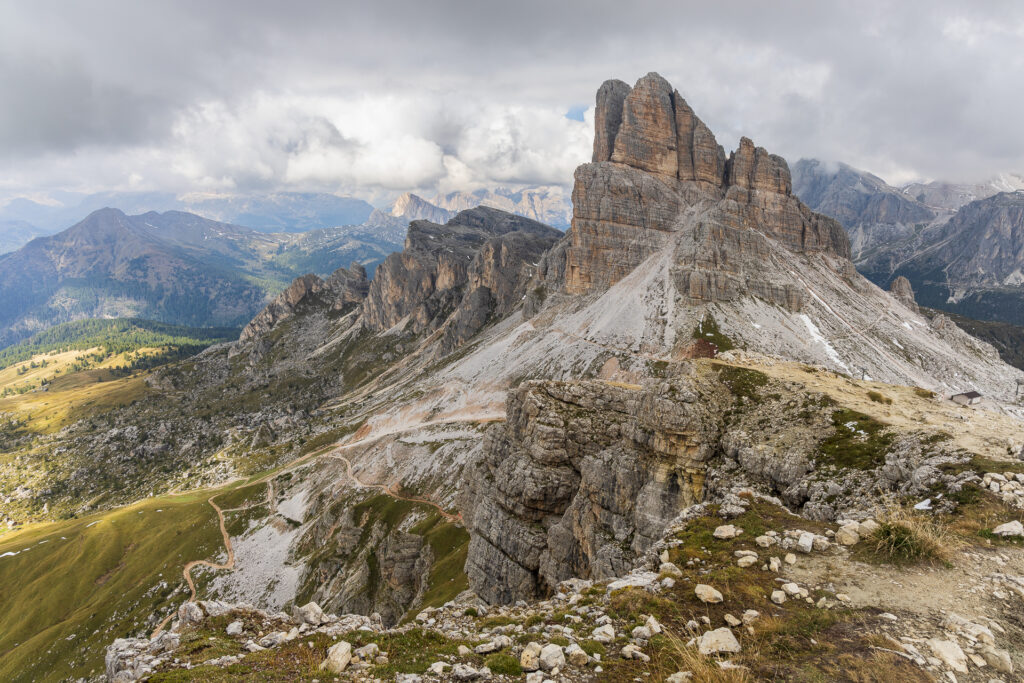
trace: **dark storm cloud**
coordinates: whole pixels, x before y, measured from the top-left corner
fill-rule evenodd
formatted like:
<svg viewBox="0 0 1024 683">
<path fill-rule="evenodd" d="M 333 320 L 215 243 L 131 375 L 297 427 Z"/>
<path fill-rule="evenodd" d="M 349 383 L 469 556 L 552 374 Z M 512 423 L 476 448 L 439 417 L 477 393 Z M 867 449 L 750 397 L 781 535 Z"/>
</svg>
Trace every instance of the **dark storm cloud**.
<svg viewBox="0 0 1024 683">
<path fill-rule="evenodd" d="M 589 123 L 567 119 L 564 113 L 592 100 L 597 86 L 608 77 L 632 81 L 653 69 L 677 86 L 728 148 L 743 134 L 791 159 L 811 155 L 846 161 L 896 181 L 919 177 L 981 179 L 999 172 L 1024 170 L 1024 139 L 1016 125 L 1024 97 L 1024 9 L 1019 3 L 883 2 L 682 3 L 678 2 L 50 2 L 38 1 L 0 6 L 0 189 L 97 184 L 111 187 L 228 188 L 255 186 L 392 189 L 514 182 L 570 182 L 572 168 L 587 157 Z"/>
</svg>

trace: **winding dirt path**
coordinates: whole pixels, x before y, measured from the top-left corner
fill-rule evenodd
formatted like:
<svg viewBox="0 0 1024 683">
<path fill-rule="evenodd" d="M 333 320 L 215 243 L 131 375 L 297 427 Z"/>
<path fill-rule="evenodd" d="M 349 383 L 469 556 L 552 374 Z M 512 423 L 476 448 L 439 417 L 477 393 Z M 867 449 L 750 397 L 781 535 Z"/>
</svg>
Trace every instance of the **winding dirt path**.
<svg viewBox="0 0 1024 683">
<path fill-rule="evenodd" d="M 193 568 L 197 566 L 205 566 L 214 569 L 225 569 L 230 570 L 234 568 L 235 560 L 233 546 L 225 525 L 224 511 L 214 502 L 217 495 L 209 497 L 208 502 L 215 510 L 219 521 L 219 527 L 227 553 L 227 563 L 219 564 L 204 560 L 193 560 L 186 563 L 183 568 L 183 576 L 190 590 L 190 598 L 185 602 L 195 602 L 197 595 L 196 589 L 191 574 Z M 151 636 L 151 639 L 156 637 L 162 632 L 166 625 L 177 612 L 177 610 L 168 615 L 158 626 Z M 234 510 L 247 509 L 243 507 Z"/>
<path fill-rule="evenodd" d="M 453 514 L 446 511 L 437 503 L 428 499 L 403 496 L 395 491 L 396 485 L 387 486 L 380 484 L 372 484 L 364 483 L 353 474 L 351 462 L 346 457 L 339 455 L 329 454 L 324 457 L 328 457 L 339 460 L 345 463 L 346 471 L 347 476 L 359 487 L 379 490 L 384 493 L 396 499 L 423 504 L 430 506 L 437 510 L 447 521 L 462 524 L 463 520 L 461 512 Z"/>
<path fill-rule="evenodd" d="M 274 494 L 273 479 L 283 473 L 294 469 L 308 461 L 321 457 L 331 457 L 345 462 L 347 475 L 360 487 L 379 489 L 384 493 L 398 499 L 432 506 L 448 521 L 461 524 L 463 520 L 461 513 L 450 514 L 433 501 L 420 498 L 402 496 L 387 486 L 376 484 L 365 484 L 352 474 L 350 461 L 336 451 L 368 444 L 393 435 L 429 426 L 466 422 L 485 423 L 504 420 L 504 414 L 483 413 L 472 416 L 456 418 L 446 418 L 423 422 L 401 429 L 387 430 L 371 436 L 367 434 L 356 441 L 325 447 L 302 456 L 280 470 L 273 471 L 247 485 L 267 484 L 267 504 L 272 515 L 277 513 L 276 498 Z M 209 497 L 208 502 L 217 513 L 221 533 L 228 557 L 226 563 L 219 564 L 205 560 L 191 560 L 183 566 L 183 576 L 190 590 L 190 598 L 185 602 L 195 602 L 197 594 L 191 572 L 196 566 L 204 566 L 214 569 L 232 570 L 235 564 L 234 549 L 225 525 L 224 513 L 246 510 L 263 504 L 254 504 L 223 510 L 214 502 L 219 493 Z M 176 610 L 164 618 L 151 635 L 151 639 L 157 637 L 176 614 Z M 325 449 L 334 452 L 324 453 Z"/>
</svg>

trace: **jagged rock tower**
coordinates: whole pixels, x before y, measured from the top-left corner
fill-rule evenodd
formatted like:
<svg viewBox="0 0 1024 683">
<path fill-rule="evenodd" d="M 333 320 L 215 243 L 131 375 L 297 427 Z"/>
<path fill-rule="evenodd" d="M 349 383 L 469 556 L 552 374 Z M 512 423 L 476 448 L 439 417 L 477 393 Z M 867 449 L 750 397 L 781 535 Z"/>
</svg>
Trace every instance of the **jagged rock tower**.
<svg viewBox="0 0 1024 683">
<path fill-rule="evenodd" d="M 847 260 L 851 251 L 845 231 L 836 221 L 812 212 L 792 194 L 790 174 L 786 161 L 742 137 L 739 148 L 728 157 L 713 135 L 676 90 L 657 73 L 649 73 L 632 88 L 618 79 L 605 82 L 597 93 L 593 161 L 576 169 L 573 194 L 574 216 L 567 242 L 541 264 L 541 277 L 568 294 L 582 294 L 603 290 L 622 279 L 652 254 L 666 247 L 679 231 L 688 231 L 686 248 L 678 250 L 676 285 L 696 303 L 731 300 L 746 291 L 796 311 L 802 306 L 801 292 L 759 266 L 769 254 L 763 236 L 770 237 L 795 253 L 821 252 Z"/>
</svg>

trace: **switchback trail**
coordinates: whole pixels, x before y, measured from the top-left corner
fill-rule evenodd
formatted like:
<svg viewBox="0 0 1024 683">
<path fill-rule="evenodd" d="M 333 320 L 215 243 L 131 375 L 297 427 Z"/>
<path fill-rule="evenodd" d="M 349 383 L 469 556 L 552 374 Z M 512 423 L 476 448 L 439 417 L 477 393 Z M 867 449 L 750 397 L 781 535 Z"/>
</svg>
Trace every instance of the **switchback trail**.
<svg viewBox="0 0 1024 683">
<path fill-rule="evenodd" d="M 462 524 L 463 520 L 461 512 L 452 514 L 444 510 L 440 505 L 433 501 L 422 498 L 404 496 L 398 493 L 394 489 L 394 485 L 390 486 L 386 486 L 381 484 L 370 484 L 364 483 L 353 474 L 351 463 L 346 457 L 329 453 L 326 457 L 340 460 L 345 463 L 347 476 L 358 486 L 362 488 L 369 488 L 378 490 L 396 499 L 428 505 L 436 509 L 447 521 Z"/>
<path fill-rule="evenodd" d="M 433 501 L 411 497 L 404 497 L 384 485 L 364 484 L 351 473 L 351 464 L 345 456 L 336 455 L 337 451 L 374 442 L 386 437 L 427 426 L 465 422 L 485 423 L 504 420 L 504 413 L 484 413 L 460 418 L 447 418 L 419 423 L 412 427 L 387 431 L 364 437 L 354 442 L 335 445 L 332 453 L 322 453 L 330 447 L 309 453 L 297 459 L 279 471 L 273 471 L 247 485 L 268 484 L 268 504 L 271 514 L 276 514 L 276 501 L 273 488 L 273 478 L 295 468 L 309 460 L 324 456 L 342 460 L 346 463 L 347 474 L 357 485 L 368 488 L 376 488 L 397 499 L 424 504 L 434 507 L 448 521 L 462 524 L 462 513 L 450 514 Z M 205 566 L 214 569 L 233 569 L 235 564 L 234 549 L 229 535 L 226 531 L 224 513 L 248 509 L 254 505 L 223 510 L 214 502 L 219 493 L 209 497 L 208 502 L 216 511 L 223 540 L 228 555 L 226 564 L 219 564 L 204 560 L 191 560 L 183 566 L 183 575 L 190 590 L 190 596 L 187 602 L 195 602 L 197 595 L 191 572 L 195 566 Z M 174 611 L 162 620 L 150 637 L 156 638 L 178 611 Z"/>
<path fill-rule="evenodd" d="M 229 535 L 226 530 L 225 521 L 223 511 L 215 502 L 216 494 L 208 499 L 208 503 L 213 507 L 217 514 L 219 522 L 219 527 L 227 553 L 227 561 L 223 565 L 204 560 L 193 560 L 186 563 L 183 568 L 183 575 L 190 591 L 190 596 L 187 602 L 194 602 L 197 596 L 196 589 L 191 574 L 192 569 L 197 566 L 205 566 L 215 569 L 233 569 L 235 562 L 233 546 Z M 177 612 L 171 612 L 158 626 L 150 638 L 156 638 L 162 631 L 168 622 Z"/>
</svg>

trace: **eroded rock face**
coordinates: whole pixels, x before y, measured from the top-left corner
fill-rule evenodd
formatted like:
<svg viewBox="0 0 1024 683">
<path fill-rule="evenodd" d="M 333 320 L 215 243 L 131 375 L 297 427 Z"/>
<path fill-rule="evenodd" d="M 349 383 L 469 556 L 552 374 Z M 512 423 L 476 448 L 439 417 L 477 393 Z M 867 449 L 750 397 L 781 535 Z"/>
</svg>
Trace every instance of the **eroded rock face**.
<svg viewBox="0 0 1024 683">
<path fill-rule="evenodd" d="M 748 230 L 772 238 L 795 253 L 824 253 L 849 259 L 849 242 L 842 227 L 835 220 L 813 213 L 793 195 L 790 173 L 785 160 L 762 149 L 745 137 L 729 160 L 711 132 L 678 93 L 661 76 L 651 73 L 639 80 L 632 90 L 620 81 L 608 81 L 598 90 L 593 162 L 577 168 L 573 193 L 574 217 L 565 246 L 549 255 L 539 272 L 537 281 L 574 295 L 603 290 L 621 279 L 666 244 L 666 233 L 677 234 L 707 224 L 713 230 Z M 741 238 L 726 238 L 717 250 L 723 254 Z M 704 290 L 713 295 L 716 287 Z"/>
<path fill-rule="evenodd" d="M 292 284 L 261 311 L 243 330 L 239 338 L 238 347 L 265 338 L 277 325 L 293 317 L 303 305 L 325 305 L 335 311 L 350 310 L 365 299 L 369 286 L 366 270 L 360 263 L 354 261 L 349 269 L 339 268 L 326 281 L 314 274 L 307 274 L 295 279 Z"/>
<path fill-rule="evenodd" d="M 382 332 L 401 324 L 405 332 L 416 334 L 435 331 L 443 327 L 449 350 L 479 330 L 493 314 L 507 314 L 522 298 L 526 283 L 533 275 L 533 263 L 563 235 L 559 231 L 531 220 L 491 208 L 480 207 L 460 213 L 445 225 L 416 220 L 410 224 L 405 249 L 389 256 L 377 270 L 362 308 L 362 324 L 373 332 Z"/>
<path fill-rule="evenodd" d="M 486 457 L 474 475 L 470 551 L 466 568 L 474 589 L 487 600 L 505 602 L 527 595 L 539 595 L 571 576 L 607 578 L 627 571 L 636 552 L 646 549 L 682 509 L 698 500 L 703 484 L 703 461 L 710 456 L 717 423 L 707 403 L 698 402 L 685 383 L 644 388 L 616 386 L 599 382 L 565 382 L 541 381 L 525 383 L 508 397 L 508 421 L 487 434 Z"/>
<path fill-rule="evenodd" d="M 908 308 L 916 312 L 919 310 L 911 284 L 907 278 L 903 276 L 897 276 L 890 285 L 890 291 L 894 297 Z"/>
<path fill-rule="evenodd" d="M 257 315 L 243 330 L 239 339 L 239 343 L 244 343 L 256 338 L 262 337 L 282 321 L 294 315 L 297 308 L 303 301 L 308 301 L 325 290 L 325 282 L 315 274 L 306 274 L 294 280 L 291 285 L 280 294 Z"/>
</svg>

